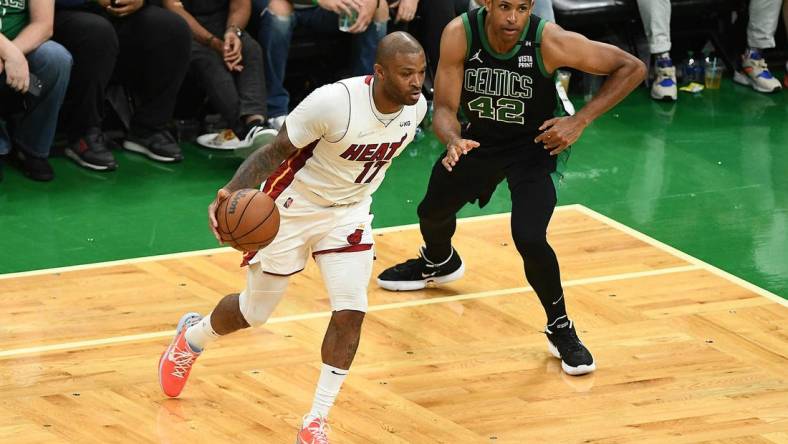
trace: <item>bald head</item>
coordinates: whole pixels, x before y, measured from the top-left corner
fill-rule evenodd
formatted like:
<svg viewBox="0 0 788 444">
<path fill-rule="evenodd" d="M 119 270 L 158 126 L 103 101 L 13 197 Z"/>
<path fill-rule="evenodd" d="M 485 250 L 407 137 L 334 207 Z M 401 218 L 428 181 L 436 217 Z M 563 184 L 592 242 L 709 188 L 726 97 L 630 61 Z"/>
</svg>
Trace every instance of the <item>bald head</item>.
<svg viewBox="0 0 788 444">
<path fill-rule="evenodd" d="M 378 43 L 377 52 L 375 63 L 382 65 L 386 65 L 393 60 L 397 54 L 414 54 L 423 53 L 423 49 L 420 43 L 410 34 L 402 31 L 397 31 L 386 36 Z"/>
</svg>

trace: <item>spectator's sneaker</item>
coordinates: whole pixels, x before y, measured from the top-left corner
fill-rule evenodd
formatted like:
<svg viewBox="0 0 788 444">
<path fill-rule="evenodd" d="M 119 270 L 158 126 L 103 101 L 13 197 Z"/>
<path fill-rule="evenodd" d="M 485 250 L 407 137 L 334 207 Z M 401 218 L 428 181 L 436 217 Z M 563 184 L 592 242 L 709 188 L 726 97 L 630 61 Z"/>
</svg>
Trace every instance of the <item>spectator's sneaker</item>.
<svg viewBox="0 0 788 444">
<path fill-rule="evenodd" d="M 297 435 L 296 444 L 330 444 L 327 435 L 330 431 L 330 428 L 325 418 L 321 417 L 318 417 L 311 420 L 308 424 L 304 425 Z"/>
<path fill-rule="evenodd" d="M 651 97 L 656 100 L 677 100 L 677 94 L 676 71 L 669 57 L 657 57 L 655 61 L 654 70 L 654 79 L 651 88 Z"/>
<path fill-rule="evenodd" d="M 561 359 L 562 363 L 562 368 L 567 374 L 575 376 L 593 372 L 596 368 L 593 357 L 588 350 L 579 339 L 573 326 L 573 322 L 564 316 L 556 321 L 553 326 L 545 326 L 545 332 L 548 342 L 548 349 L 554 357 Z"/>
<path fill-rule="evenodd" d="M 269 143 L 277 136 L 279 130 L 274 128 L 267 123 L 254 125 L 248 132 L 242 143 L 246 147 L 250 147 L 257 148 Z"/>
<path fill-rule="evenodd" d="M 225 129 L 218 133 L 211 133 L 202 135 L 197 138 L 197 143 L 207 148 L 223 150 L 234 150 L 253 147 L 256 148 L 270 142 L 279 132 L 266 124 L 260 124 L 250 128 L 243 140 L 239 140 L 234 131 L 230 129 Z"/>
<path fill-rule="evenodd" d="M 424 289 L 428 284 L 441 284 L 450 282 L 460 279 L 464 274 L 464 264 L 454 247 L 448 259 L 438 264 L 431 262 L 425 258 L 423 245 L 419 252 L 419 257 L 396 265 L 385 270 L 377 277 L 377 282 L 380 287 L 392 291 L 407 291 Z"/>
<path fill-rule="evenodd" d="M 782 88 L 780 82 L 771 74 L 765 61 L 762 55 L 758 50 L 750 49 L 742 56 L 741 63 L 741 73 L 738 69 L 734 73 L 734 81 L 741 84 L 750 86 L 755 90 L 759 92 L 770 93 L 778 91 Z"/>
<path fill-rule="evenodd" d="M 172 135 L 168 131 L 164 130 L 150 131 L 132 128 L 123 143 L 122 147 L 127 150 L 145 155 L 151 159 L 162 162 L 178 162 L 182 160 L 182 154 L 180 148 Z"/>
<path fill-rule="evenodd" d="M 16 151 L 19 165 L 25 175 L 33 180 L 45 182 L 53 180 L 54 176 L 54 172 L 47 159 L 34 156 L 27 154 L 22 151 L 17 149 Z"/>
<path fill-rule="evenodd" d="M 98 128 L 90 128 L 82 138 L 80 138 L 65 149 L 66 156 L 70 158 L 79 165 L 86 168 L 99 171 L 110 171 L 116 169 L 117 164 L 110 150 L 108 149 L 103 132 Z"/>
<path fill-rule="evenodd" d="M 161 390 L 169 397 L 178 397 L 186 383 L 194 362 L 200 354 L 192 350 L 185 338 L 186 329 L 191 326 L 199 322 L 202 318 L 199 314 L 194 312 L 183 315 L 179 321 L 174 338 L 168 347 L 160 357 L 158 374 Z"/>
<path fill-rule="evenodd" d="M 196 140 L 197 143 L 202 146 L 207 148 L 223 150 L 233 150 L 241 148 L 241 142 L 236 135 L 231 129 L 225 129 L 217 133 L 209 133 L 199 136 Z"/>
<path fill-rule="evenodd" d="M 277 131 L 281 130 L 281 128 L 284 124 L 287 116 L 283 114 L 283 116 L 272 117 L 268 119 L 268 124 L 269 126 Z"/>
</svg>

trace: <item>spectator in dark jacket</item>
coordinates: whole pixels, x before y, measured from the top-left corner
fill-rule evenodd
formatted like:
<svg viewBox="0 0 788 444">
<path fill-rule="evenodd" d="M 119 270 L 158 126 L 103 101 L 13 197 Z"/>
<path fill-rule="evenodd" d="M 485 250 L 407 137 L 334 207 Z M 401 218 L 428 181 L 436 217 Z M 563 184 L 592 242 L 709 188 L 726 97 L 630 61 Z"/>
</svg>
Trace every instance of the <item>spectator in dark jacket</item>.
<svg viewBox="0 0 788 444">
<path fill-rule="evenodd" d="M 48 40 L 52 33 L 54 8 L 52 0 L 31 0 L 29 1 L 5 2 L 0 9 L 0 116 L 8 119 L 8 127 L 0 120 L 0 181 L 2 177 L 2 161 L 12 148 L 25 174 L 34 180 L 49 181 L 55 176 L 47 160 L 54 137 L 58 114 L 68 82 L 72 63 L 70 53 L 60 45 Z"/>
<path fill-rule="evenodd" d="M 251 2 L 247 0 L 163 0 L 165 8 L 177 13 L 186 20 L 192 32 L 191 55 L 191 69 L 201 81 L 211 104 L 222 116 L 229 128 L 218 133 L 204 134 L 196 139 L 199 144 L 210 148 L 225 149 L 247 148 L 253 145 L 260 145 L 273 138 L 278 132 L 266 126 L 266 94 L 262 52 L 257 42 L 245 32 L 251 11 Z"/>
<path fill-rule="evenodd" d="M 177 93 L 188 68 L 190 49 L 190 31 L 184 20 L 173 13 L 159 7 L 145 4 L 144 0 L 56 0 L 57 9 L 55 14 L 53 39 L 65 46 L 73 55 L 74 66 L 69 87 L 63 107 L 63 124 L 70 140 L 65 154 L 81 166 L 95 170 L 115 170 L 116 163 L 104 140 L 102 126 L 104 115 L 103 107 L 107 87 L 114 75 L 128 87 L 136 101 L 135 110 L 128 133 L 122 145 L 124 149 L 142 154 L 160 162 L 176 162 L 182 159 L 180 148 L 165 127 L 172 117 Z"/>
</svg>

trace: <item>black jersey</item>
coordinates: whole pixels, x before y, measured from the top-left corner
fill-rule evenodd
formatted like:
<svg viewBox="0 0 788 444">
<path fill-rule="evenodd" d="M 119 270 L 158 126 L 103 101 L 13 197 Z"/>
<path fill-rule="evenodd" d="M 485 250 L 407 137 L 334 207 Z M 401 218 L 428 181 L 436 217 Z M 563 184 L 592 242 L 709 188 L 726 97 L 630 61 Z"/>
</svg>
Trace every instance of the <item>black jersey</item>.
<svg viewBox="0 0 788 444">
<path fill-rule="evenodd" d="M 539 133 L 538 128 L 547 120 L 561 113 L 554 78 L 545 71 L 540 48 L 542 30 L 547 22 L 532 14 L 517 44 L 506 54 L 497 53 L 490 47 L 483 25 L 488 12 L 484 7 L 462 15 L 467 41 L 467 50 L 464 66 L 464 77 L 460 103 L 462 112 L 469 123 L 463 127 L 462 137 L 480 142 L 480 146 L 474 150 L 478 154 L 517 150 L 527 150 L 519 155 L 534 156 L 534 164 L 541 164 L 540 159 L 553 166 L 543 165 L 551 170 L 555 167 L 542 145 L 533 142 Z"/>
</svg>

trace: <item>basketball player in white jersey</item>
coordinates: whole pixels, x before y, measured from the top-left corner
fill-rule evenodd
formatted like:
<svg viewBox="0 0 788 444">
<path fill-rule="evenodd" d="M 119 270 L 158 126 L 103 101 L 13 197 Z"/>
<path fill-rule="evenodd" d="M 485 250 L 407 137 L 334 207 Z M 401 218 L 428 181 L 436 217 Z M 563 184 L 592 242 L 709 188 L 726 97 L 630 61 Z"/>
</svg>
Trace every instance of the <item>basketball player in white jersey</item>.
<svg viewBox="0 0 788 444">
<path fill-rule="evenodd" d="M 159 370 L 160 385 L 167 396 L 176 397 L 181 393 L 194 363 L 206 345 L 219 337 L 241 329 L 264 324 L 284 294 L 290 276 L 302 270 L 311 254 L 321 271 L 331 303 L 332 315 L 322 345 L 322 367 L 311 411 L 305 416 L 296 443 L 327 443 L 326 418 L 352 363 L 359 341 L 361 327 L 367 308 L 367 289 L 373 261 L 370 206 L 372 193 L 377 189 L 391 163 L 413 139 L 427 108 L 421 89 L 425 73 L 425 55 L 419 43 L 408 34 L 400 32 L 388 35 L 380 42 L 373 76 L 351 78 L 316 89 L 291 113 L 274 141 L 258 150 L 245 160 L 229 183 L 219 190 L 208 210 L 210 226 L 218 240 L 215 209 L 234 190 L 259 186 L 276 201 L 281 217 L 280 229 L 274 241 L 262 251 L 248 255 L 247 288 L 240 293 L 226 295 L 209 315 L 187 313 L 180 319 L 175 337 L 160 359 Z"/>
</svg>

